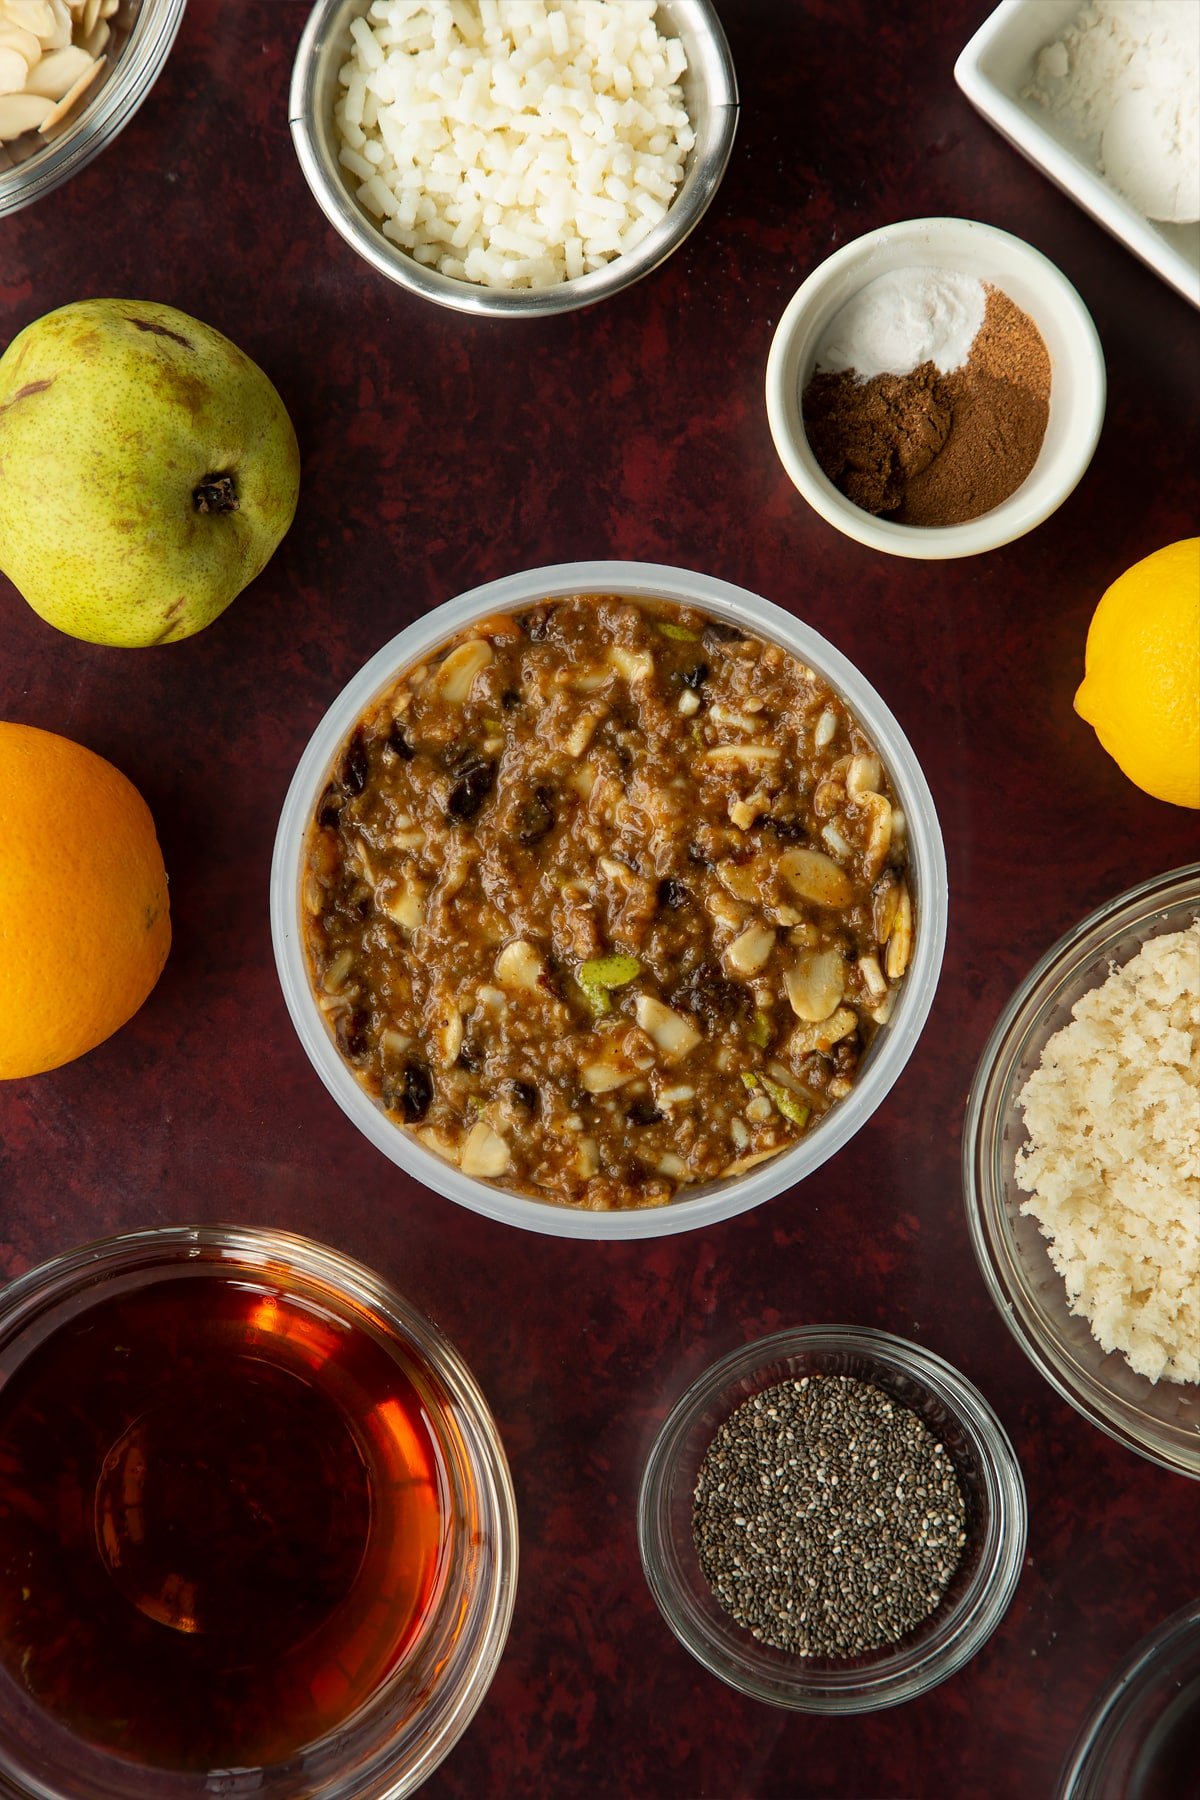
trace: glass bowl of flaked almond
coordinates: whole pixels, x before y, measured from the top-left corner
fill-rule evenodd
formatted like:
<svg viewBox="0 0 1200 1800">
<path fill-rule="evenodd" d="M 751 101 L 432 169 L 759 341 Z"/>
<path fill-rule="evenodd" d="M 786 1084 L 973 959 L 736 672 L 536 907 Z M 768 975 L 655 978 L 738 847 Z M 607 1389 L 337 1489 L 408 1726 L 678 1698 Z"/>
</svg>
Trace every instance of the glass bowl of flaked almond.
<svg viewBox="0 0 1200 1800">
<path fill-rule="evenodd" d="M 277 962 L 294 1024 L 319 1075 L 358 1128 L 394 1162 L 442 1195 L 499 1220 L 552 1234 L 596 1238 L 650 1237 L 715 1223 L 784 1191 L 817 1168 L 869 1120 L 907 1063 L 931 1005 L 945 940 L 946 872 L 936 813 L 915 755 L 885 704 L 844 655 L 788 611 L 709 576 L 650 564 L 574 563 L 502 579 L 433 610 L 384 648 L 345 688 L 308 744 L 285 804 L 276 844 L 271 911 Z"/>
<path fill-rule="evenodd" d="M 0 0 L 0 217 L 24 207 L 51 191 L 88 163 L 114 139 L 142 103 L 160 73 L 180 25 L 186 0 Z"/>
</svg>

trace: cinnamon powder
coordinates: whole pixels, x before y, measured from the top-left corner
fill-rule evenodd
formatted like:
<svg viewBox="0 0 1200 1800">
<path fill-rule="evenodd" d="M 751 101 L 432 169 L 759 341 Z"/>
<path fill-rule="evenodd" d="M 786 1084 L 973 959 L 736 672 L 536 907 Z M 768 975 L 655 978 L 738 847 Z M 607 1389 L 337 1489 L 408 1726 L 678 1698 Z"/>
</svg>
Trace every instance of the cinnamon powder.
<svg viewBox="0 0 1200 1800">
<path fill-rule="evenodd" d="M 861 382 L 852 370 L 814 375 L 802 401 L 805 430 L 817 461 L 830 479 L 858 506 L 901 523 L 924 527 L 954 525 L 982 515 L 1006 499 L 1023 483 L 1037 459 L 1047 423 L 1051 375 L 1049 355 L 1034 322 L 1006 295 L 989 284 L 983 322 L 964 367 L 944 375 L 928 360 L 905 376 L 878 375 Z"/>
</svg>

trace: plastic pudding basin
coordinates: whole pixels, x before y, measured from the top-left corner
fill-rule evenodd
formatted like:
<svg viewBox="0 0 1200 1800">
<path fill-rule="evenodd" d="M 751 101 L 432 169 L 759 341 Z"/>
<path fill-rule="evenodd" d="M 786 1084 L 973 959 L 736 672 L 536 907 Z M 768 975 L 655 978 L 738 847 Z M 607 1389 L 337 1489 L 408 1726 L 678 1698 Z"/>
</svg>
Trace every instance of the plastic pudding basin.
<svg viewBox="0 0 1200 1800">
<path fill-rule="evenodd" d="M 728 45 L 711 0 L 659 0 L 657 22 L 663 34 L 681 38 L 690 62 L 681 82 L 696 142 L 666 215 L 634 250 L 579 278 L 538 290 L 508 291 L 449 276 L 422 264 L 387 237 L 359 203 L 338 158 L 340 145 L 333 117 L 338 73 L 346 59 L 352 19 L 366 13 L 369 0 L 317 0 L 296 53 L 289 98 L 289 124 L 303 176 L 328 221 L 354 251 L 383 276 L 427 300 L 468 313 L 507 318 L 543 317 L 591 305 L 620 291 L 656 268 L 681 244 L 704 215 L 725 174 L 738 121 L 738 89 Z"/>
<path fill-rule="evenodd" d="M 922 1346 L 874 1329 L 829 1324 L 785 1330 L 733 1351 L 702 1374 L 672 1408 L 649 1454 L 639 1494 L 638 1533 L 644 1572 L 657 1605 L 678 1641 L 712 1673 L 757 1700 L 809 1713 L 858 1713 L 889 1707 L 923 1694 L 963 1666 L 997 1629 L 1021 1577 L 1028 1514 L 1023 1481 L 1010 1441 L 982 1395 L 950 1365 Z M 780 1382 L 814 1375 L 843 1376 L 874 1384 L 918 1415 L 951 1455 L 967 1502 L 967 1540 L 961 1561 L 937 1610 L 902 1641 L 851 1659 L 804 1658 L 760 1643 L 724 1611 L 701 1571 L 692 1533 L 692 1498 L 699 1467 L 716 1431 L 745 1399 Z"/>
<path fill-rule="evenodd" d="M 1105 1353 L 1086 1319 L 1069 1313 L 1065 1283 L 1052 1264 L 1037 1221 L 1019 1210 L 1029 1196 L 1015 1185 L 1015 1154 L 1027 1135 L 1017 1101 L 1049 1038 L 1069 1022 L 1072 1005 L 1106 980 L 1112 962 L 1123 967 L 1150 937 L 1185 929 L 1200 912 L 1200 862 L 1139 884 L 1093 912 L 1048 950 L 1017 989 L 998 1020 L 981 1057 L 967 1105 L 962 1142 L 963 1183 L 972 1245 L 992 1300 L 1025 1353 L 1054 1388 L 1090 1422 L 1127 1447 L 1176 1472 L 1200 1479 L 1200 1385 L 1163 1380 L 1153 1383 L 1134 1372 L 1119 1352 Z"/>
<path fill-rule="evenodd" d="M 870 548 L 916 559 L 942 560 L 979 554 L 1022 536 L 1052 514 L 1072 492 L 1091 462 L 1103 421 L 1106 392 L 1105 362 L 1094 324 L 1075 289 L 1041 253 L 1007 233 L 980 223 L 950 217 L 897 223 L 854 240 L 821 264 L 797 291 L 776 328 L 767 364 L 766 395 L 769 425 L 781 461 L 800 494 L 828 523 Z M 829 326 L 839 309 L 868 283 L 896 269 L 920 266 L 944 268 L 996 285 L 1030 316 L 1046 343 L 1053 369 L 1047 429 L 1036 464 L 1026 480 L 1006 501 L 977 518 L 955 526 L 915 527 L 876 517 L 849 501 L 822 471 L 807 441 L 802 422 L 801 399 Z"/>
<path fill-rule="evenodd" d="M 890 1090 L 911 1054 L 932 1004 L 945 946 L 948 881 L 941 832 L 928 786 L 906 737 L 881 698 L 847 659 L 822 637 L 781 608 L 745 590 L 705 575 L 653 564 L 597 561 L 556 565 L 502 578 L 441 605 L 384 646 L 344 688 L 312 736 L 289 788 L 278 827 L 271 878 L 271 923 L 278 972 L 294 1026 L 319 1076 L 348 1117 L 383 1154 L 436 1192 L 496 1220 L 564 1237 L 630 1239 L 666 1235 L 728 1219 L 780 1193 L 813 1172 L 862 1127 Z M 607 1213 L 578 1210 L 510 1192 L 463 1174 L 410 1136 L 371 1100 L 337 1050 L 313 994 L 303 943 L 300 898 L 306 836 L 315 806 L 341 744 L 365 709 L 400 673 L 475 620 L 548 598 L 603 592 L 693 605 L 783 646 L 822 675 L 845 699 L 883 759 L 909 827 L 909 872 L 917 918 L 912 961 L 900 987 L 891 1021 L 876 1038 L 853 1091 L 801 1142 L 741 1177 L 705 1186 L 665 1206 Z"/>
</svg>

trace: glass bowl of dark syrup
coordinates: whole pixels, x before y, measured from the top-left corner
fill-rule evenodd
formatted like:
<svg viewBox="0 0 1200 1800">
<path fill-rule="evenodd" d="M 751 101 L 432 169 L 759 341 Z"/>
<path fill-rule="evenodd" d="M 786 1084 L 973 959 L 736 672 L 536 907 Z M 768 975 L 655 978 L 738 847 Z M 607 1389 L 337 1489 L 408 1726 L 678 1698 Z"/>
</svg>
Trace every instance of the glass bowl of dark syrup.
<svg viewBox="0 0 1200 1800">
<path fill-rule="evenodd" d="M 179 1227 L 136 1233 L 79 1249 L 20 1278 L 0 1295 L 0 1792 L 43 1800 L 187 1800 L 203 1794 L 271 1800 L 396 1800 L 421 1782 L 462 1733 L 487 1689 L 507 1633 L 516 1583 L 516 1516 L 505 1456 L 484 1399 L 455 1349 L 376 1275 L 332 1250 L 282 1233 L 227 1227 Z"/>
</svg>

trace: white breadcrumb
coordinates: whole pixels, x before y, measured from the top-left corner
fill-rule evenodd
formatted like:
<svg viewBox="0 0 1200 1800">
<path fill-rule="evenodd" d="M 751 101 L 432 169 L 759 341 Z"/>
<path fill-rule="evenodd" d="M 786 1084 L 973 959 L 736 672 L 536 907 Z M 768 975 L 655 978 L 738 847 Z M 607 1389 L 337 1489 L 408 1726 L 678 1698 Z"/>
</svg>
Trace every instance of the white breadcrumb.
<svg viewBox="0 0 1200 1800">
<path fill-rule="evenodd" d="M 1093 1334 L 1106 1351 L 1119 1350 L 1134 1370 L 1152 1381 L 1200 1382 L 1200 923 L 1199 918 L 1189 929 L 1157 937 L 1074 1006 L 1071 1023 L 1052 1036 L 1019 1099 L 1030 1141 L 1016 1157 L 1016 1184 L 1033 1198 L 1021 1204 L 1048 1239 L 1050 1259 L 1066 1283 L 1070 1310 L 1088 1319 Z"/>
</svg>

